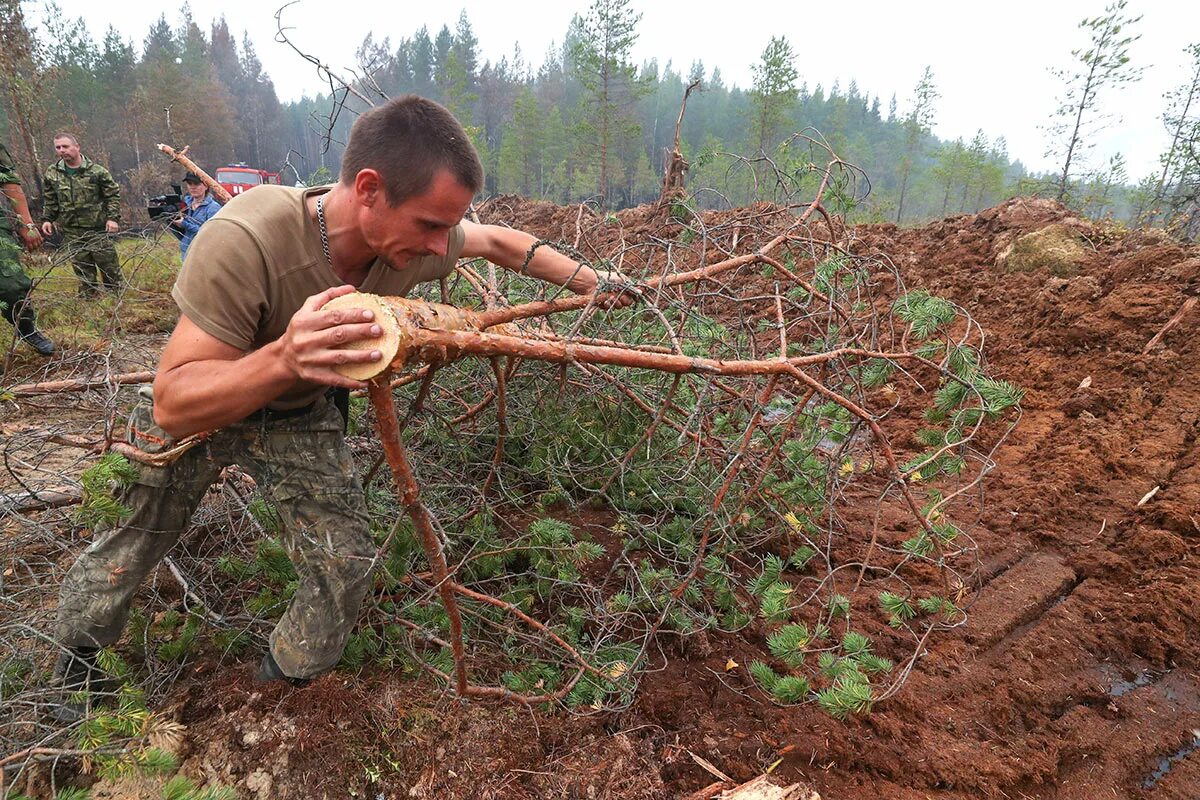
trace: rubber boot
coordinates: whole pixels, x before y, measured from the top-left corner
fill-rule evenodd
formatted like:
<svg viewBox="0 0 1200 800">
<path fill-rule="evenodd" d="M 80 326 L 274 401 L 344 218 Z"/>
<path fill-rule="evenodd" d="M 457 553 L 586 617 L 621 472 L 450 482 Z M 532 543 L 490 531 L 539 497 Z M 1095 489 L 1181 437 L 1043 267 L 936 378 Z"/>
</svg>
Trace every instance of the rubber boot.
<svg viewBox="0 0 1200 800">
<path fill-rule="evenodd" d="M 294 678 L 286 675 L 279 666 L 268 648 L 260 664 L 255 677 L 255 682 L 264 683 L 274 681 L 284 681 L 296 687 L 303 687 L 309 683 L 311 679 L 301 678 Z"/>
<path fill-rule="evenodd" d="M 35 315 L 32 309 L 26 304 L 22 310 L 16 324 L 18 334 L 21 339 L 32 347 L 40 354 L 49 357 L 55 353 L 55 344 L 37 328 Z"/>
<path fill-rule="evenodd" d="M 64 725 L 77 723 L 86 717 L 92 705 L 92 692 L 103 689 L 103 673 L 97 665 L 98 647 L 78 647 L 68 649 L 60 653 L 54 672 L 54 684 L 60 691 L 60 698 L 51 704 L 48 714 L 55 721 Z"/>
</svg>

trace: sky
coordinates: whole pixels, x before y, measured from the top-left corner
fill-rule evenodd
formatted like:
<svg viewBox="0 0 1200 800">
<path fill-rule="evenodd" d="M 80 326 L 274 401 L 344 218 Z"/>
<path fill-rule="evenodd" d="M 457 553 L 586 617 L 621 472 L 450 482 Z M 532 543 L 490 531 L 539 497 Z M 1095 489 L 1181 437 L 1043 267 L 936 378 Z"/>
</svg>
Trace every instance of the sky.
<svg viewBox="0 0 1200 800">
<path fill-rule="evenodd" d="M 660 66 L 670 61 L 684 74 L 697 58 L 709 69 L 720 67 L 725 83 L 750 88 L 751 72 L 771 36 L 785 35 L 797 53 L 796 67 L 810 89 L 839 80 L 843 91 L 854 78 L 862 92 L 880 96 L 885 112 L 893 93 L 903 114 L 925 67 L 930 65 L 940 96 L 935 105 L 933 132 L 940 138 L 970 140 L 980 128 L 990 140 L 1005 136 L 1010 157 L 1034 171 L 1053 171 L 1058 163 L 1046 154 L 1049 135 L 1041 128 L 1052 121 L 1063 86 L 1048 70 L 1072 66 L 1071 52 L 1090 43 L 1079 21 L 1104 14 L 1104 0 L 1010 0 L 1005 3 L 965 3 L 960 0 L 915 0 L 905 3 L 863 0 L 848 6 L 763 0 L 664 2 L 633 0 L 631 6 L 642 14 L 634 56 L 636 63 L 656 57 Z M 426 24 L 433 36 L 444 24 L 452 28 L 465 8 L 485 60 L 512 59 L 515 43 L 534 68 L 541 64 L 552 41 L 560 44 L 573 13 L 586 13 L 588 0 L 530 1 L 460 0 L 456 3 L 381 2 L 377 0 L 299 0 L 281 10 L 292 41 L 336 69 L 354 68 L 354 53 L 367 34 L 397 41 Z M 1155 172 L 1170 140 L 1161 120 L 1164 93 L 1191 80 L 1185 47 L 1200 40 L 1200 4 L 1170 0 L 1129 0 L 1125 15 L 1143 17 L 1129 32 L 1142 35 L 1130 48 L 1131 63 L 1145 68 L 1141 82 L 1102 93 L 1098 102 L 1114 123 L 1091 138 L 1095 146 L 1085 154 L 1090 166 L 1100 167 L 1118 151 L 1125 156 L 1131 181 Z M 213 18 L 223 15 L 237 37 L 247 32 L 282 101 L 319 93 L 324 88 L 313 67 L 285 45 L 275 42 L 277 0 L 207 0 L 192 3 L 193 16 L 205 31 Z M 63 14 L 84 19 L 98 42 L 111 25 L 139 48 L 151 24 L 164 12 L 171 25 L 180 24 L 180 6 L 142 0 L 56 0 Z M 35 23 L 47 13 L 42 3 L 26 3 L 27 18 Z"/>
</svg>

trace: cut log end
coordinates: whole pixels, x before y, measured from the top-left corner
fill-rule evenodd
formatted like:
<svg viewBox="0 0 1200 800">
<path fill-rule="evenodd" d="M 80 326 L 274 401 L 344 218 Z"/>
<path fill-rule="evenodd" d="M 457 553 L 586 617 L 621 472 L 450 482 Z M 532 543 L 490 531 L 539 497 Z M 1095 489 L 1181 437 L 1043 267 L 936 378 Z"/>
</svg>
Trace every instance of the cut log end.
<svg viewBox="0 0 1200 800">
<path fill-rule="evenodd" d="M 355 341 L 345 345 L 339 349 L 352 350 L 379 350 L 382 356 L 380 360 L 372 362 L 358 362 L 335 366 L 336 371 L 345 376 L 357 380 L 370 380 L 388 369 L 398 352 L 401 337 L 399 325 L 391 308 L 381 297 L 368 293 L 352 293 L 334 298 L 322 308 L 326 310 L 355 309 L 371 310 L 374 314 L 374 320 L 384 331 L 379 337 Z"/>
</svg>

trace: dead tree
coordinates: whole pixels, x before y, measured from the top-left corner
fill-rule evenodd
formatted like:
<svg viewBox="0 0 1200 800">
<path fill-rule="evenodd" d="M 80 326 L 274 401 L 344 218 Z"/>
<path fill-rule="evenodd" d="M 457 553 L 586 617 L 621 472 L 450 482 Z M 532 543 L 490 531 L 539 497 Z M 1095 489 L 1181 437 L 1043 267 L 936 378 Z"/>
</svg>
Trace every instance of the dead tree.
<svg viewBox="0 0 1200 800">
<path fill-rule="evenodd" d="M 685 195 L 684 178 L 690 164 L 684 158 L 681 151 L 681 129 L 688 99 L 693 90 L 700 86 L 700 80 L 696 80 L 689 85 L 685 91 L 675 129 L 672 149 L 668 155 L 664 167 L 664 179 L 658 203 L 661 207 Z"/>
<path fill-rule="evenodd" d="M 185 155 L 189 147 L 185 147 L 178 151 L 165 144 L 159 143 L 156 147 L 174 161 L 179 163 L 190 172 L 196 174 L 219 202 L 223 204 L 229 202 L 232 197 L 227 190 L 190 159 Z"/>
</svg>

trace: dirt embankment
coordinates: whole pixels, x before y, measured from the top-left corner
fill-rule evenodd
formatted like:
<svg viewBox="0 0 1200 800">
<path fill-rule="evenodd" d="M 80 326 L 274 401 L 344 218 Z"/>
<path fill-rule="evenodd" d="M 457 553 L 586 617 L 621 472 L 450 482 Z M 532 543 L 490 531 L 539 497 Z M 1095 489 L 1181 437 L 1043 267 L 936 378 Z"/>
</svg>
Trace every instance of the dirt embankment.
<svg viewBox="0 0 1200 800">
<path fill-rule="evenodd" d="M 785 710 L 754 703 L 726 686 L 722 666 L 738 643 L 714 640 L 711 658 L 671 658 L 645 681 L 635 706 L 618 717 L 551 716 L 508 707 L 443 703 L 426 683 L 388 674 L 330 675 L 299 692 L 252 687 L 249 666 L 206 671 L 181 683 L 176 706 L 192 737 L 187 770 L 245 786 L 247 797 L 341 797 L 368 785 L 390 797 L 680 797 L 713 781 L 688 751 L 744 781 L 781 759 L 775 774 L 812 783 L 826 800 L 1009 797 L 1077 799 L 1100 797 L 1194 798 L 1200 795 L 1200 753 L 1192 753 L 1200 723 L 1200 450 L 1196 446 L 1200 404 L 1199 309 L 1194 309 L 1147 355 L 1141 350 L 1189 297 L 1200 293 L 1200 253 L 1150 233 L 1126 233 L 1085 223 L 1051 201 L 1014 200 L 978 215 L 953 217 L 918 230 L 873 225 L 853 230 L 855 252 L 886 254 L 909 288 L 923 287 L 965 306 L 987 331 L 989 360 L 996 374 L 1027 388 L 1023 419 L 998 456 L 977 538 L 985 582 L 967 627 L 934 642 L 903 691 L 865 718 L 838 723 L 811 705 Z M 504 199 L 488 212 L 539 234 L 589 248 L 587 236 L 577 236 L 578 209 Z M 1050 265 L 1010 256 L 1023 237 L 1055 224 L 1080 246 Z M 663 232 L 644 209 L 618 215 L 627 240 Z M 633 253 L 623 268 L 638 274 Z"/>
</svg>

